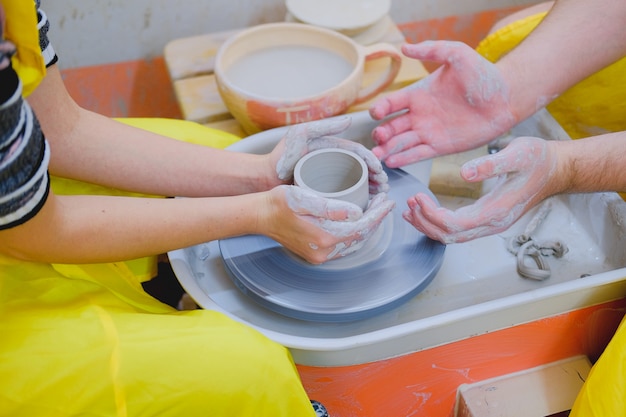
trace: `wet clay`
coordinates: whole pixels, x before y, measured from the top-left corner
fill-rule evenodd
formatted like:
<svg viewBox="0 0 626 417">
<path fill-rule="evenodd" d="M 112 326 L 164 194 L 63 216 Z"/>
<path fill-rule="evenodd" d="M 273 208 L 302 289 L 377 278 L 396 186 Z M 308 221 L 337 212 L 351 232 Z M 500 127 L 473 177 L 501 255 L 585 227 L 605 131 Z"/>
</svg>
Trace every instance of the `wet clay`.
<svg viewBox="0 0 626 417">
<path fill-rule="evenodd" d="M 277 46 L 259 50 L 243 56 L 225 71 L 232 83 L 248 93 L 263 97 L 282 98 L 290 99 L 313 96 L 335 86 L 348 77 L 354 69 L 353 65 L 344 58 L 333 52 L 325 49 L 309 46 Z"/>
</svg>

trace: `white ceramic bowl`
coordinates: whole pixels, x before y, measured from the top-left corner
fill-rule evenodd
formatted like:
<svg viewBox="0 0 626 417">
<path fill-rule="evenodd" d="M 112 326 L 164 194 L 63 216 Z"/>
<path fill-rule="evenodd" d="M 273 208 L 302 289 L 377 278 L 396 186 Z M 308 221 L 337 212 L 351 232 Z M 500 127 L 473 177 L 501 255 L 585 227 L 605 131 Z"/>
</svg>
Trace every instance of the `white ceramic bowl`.
<svg viewBox="0 0 626 417">
<path fill-rule="evenodd" d="M 350 38 L 333 30 L 300 23 L 272 23 L 252 27 L 237 33 L 223 43 L 217 53 L 215 63 L 215 78 L 220 95 L 228 109 L 249 135 L 266 129 L 326 118 L 346 112 L 350 106 L 367 101 L 386 89 L 394 80 L 400 68 L 402 56 L 392 44 L 380 43 L 365 46 L 358 44 Z M 376 78 L 366 84 L 362 83 L 366 62 L 379 59 L 386 60 Z"/>
<path fill-rule="evenodd" d="M 289 12 L 298 20 L 305 23 L 338 31 L 350 36 L 353 36 L 368 29 L 381 20 L 390 12 L 391 0 L 286 0 L 286 6 Z"/>
</svg>

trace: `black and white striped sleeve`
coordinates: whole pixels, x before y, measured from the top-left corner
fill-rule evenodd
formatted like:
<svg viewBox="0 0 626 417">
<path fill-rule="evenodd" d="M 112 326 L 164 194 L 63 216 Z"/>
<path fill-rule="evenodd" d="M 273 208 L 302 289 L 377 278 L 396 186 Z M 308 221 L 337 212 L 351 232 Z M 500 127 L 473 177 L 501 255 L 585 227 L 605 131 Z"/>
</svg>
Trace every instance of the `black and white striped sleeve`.
<svg viewBox="0 0 626 417">
<path fill-rule="evenodd" d="M 22 88 L 21 83 L 14 70 L 10 66 L 0 71 L 0 230 L 9 228 L 22 224 L 37 214 L 46 201 L 50 187 L 47 169 L 50 155 L 50 151 L 36 118 L 27 102 L 22 99 Z"/>
<path fill-rule="evenodd" d="M 38 28 L 39 32 L 40 46 L 45 63 L 47 67 L 57 62 L 58 58 L 54 49 L 48 37 L 48 33 L 50 26 L 47 16 L 44 11 L 40 9 L 40 0 L 35 0 L 38 16 Z"/>
<path fill-rule="evenodd" d="M 50 185 L 48 170 L 50 151 L 37 119 L 29 105 L 22 97 L 22 84 L 11 65 L 0 71 L 0 230 L 17 226 L 27 221 L 37 214 L 43 206 L 49 193 Z M 57 57 L 48 39 L 49 22 L 44 12 L 40 10 L 40 0 L 35 0 L 38 13 L 38 25 L 40 46 L 47 67 L 57 62 Z"/>
</svg>

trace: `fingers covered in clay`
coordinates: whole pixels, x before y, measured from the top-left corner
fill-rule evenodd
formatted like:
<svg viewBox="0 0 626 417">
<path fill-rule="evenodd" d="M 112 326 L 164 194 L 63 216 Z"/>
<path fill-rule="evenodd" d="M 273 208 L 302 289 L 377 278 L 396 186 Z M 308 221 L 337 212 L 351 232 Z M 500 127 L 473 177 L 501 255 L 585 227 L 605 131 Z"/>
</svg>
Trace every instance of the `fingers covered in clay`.
<svg viewBox="0 0 626 417">
<path fill-rule="evenodd" d="M 380 161 L 375 154 L 360 143 L 342 138 L 337 136 L 346 130 L 351 125 L 351 117 L 342 117 L 295 125 L 289 129 L 272 153 L 281 152 L 276 164 L 276 172 L 280 180 L 287 181 L 292 179 L 294 170 L 297 163 L 303 156 L 312 151 L 325 148 L 339 148 L 353 152 L 363 159 L 368 167 L 369 175 L 369 185 L 370 195 L 389 191 L 387 176 Z"/>
<path fill-rule="evenodd" d="M 342 118 L 324 119 L 323 120 L 295 125 L 289 128 L 277 147 L 282 152 L 276 164 L 276 170 L 278 177 L 282 180 L 286 180 L 292 178 L 294 168 L 298 160 L 311 150 L 310 146 L 312 141 L 322 137 L 336 135 L 346 130 L 351 125 L 351 118 L 347 117 Z"/>
<path fill-rule="evenodd" d="M 345 256 L 359 249 L 372 235 L 378 228 L 383 220 L 395 206 L 395 202 L 389 199 L 385 193 L 380 193 L 372 198 L 365 211 L 351 203 L 343 201 L 323 198 L 310 191 L 294 186 L 282 186 L 278 187 L 284 194 L 285 201 L 294 218 L 283 217 L 285 222 L 293 221 L 291 230 L 281 229 L 286 235 L 277 237 L 279 241 L 311 263 L 322 263 L 335 258 Z"/>
<path fill-rule="evenodd" d="M 549 142 L 538 138 L 522 137 L 516 139 L 500 152 L 475 159 L 464 164 L 461 169 L 461 174 L 467 181 L 482 181 L 493 178 L 494 184 L 490 191 L 472 204 L 453 210 L 440 207 L 426 194 L 418 194 L 407 200 L 408 208 L 403 214 L 404 219 L 430 237 L 445 243 L 458 243 L 501 232 L 507 229 L 528 210 L 552 194 L 548 185 L 555 175 L 557 163 L 557 157 Z"/>
<path fill-rule="evenodd" d="M 373 130 L 372 137 L 377 146 L 372 149 L 373 153 L 390 167 L 394 168 L 438 156 L 469 150 L 480 146 L 506 131 L 518 121 L 512 111 L 508 83 L 498 67 L 484 58 L 469 46 L 459 42 L 439 41 L 428 41 L 417 44 L 403 46 L 403 51 L 408 57 L 436 62 L 442 64 L 437 70 L 415 83 L 375 101 L 370 108 L 370 115 L 377 120 L 388 118 Z"/>
</svg>

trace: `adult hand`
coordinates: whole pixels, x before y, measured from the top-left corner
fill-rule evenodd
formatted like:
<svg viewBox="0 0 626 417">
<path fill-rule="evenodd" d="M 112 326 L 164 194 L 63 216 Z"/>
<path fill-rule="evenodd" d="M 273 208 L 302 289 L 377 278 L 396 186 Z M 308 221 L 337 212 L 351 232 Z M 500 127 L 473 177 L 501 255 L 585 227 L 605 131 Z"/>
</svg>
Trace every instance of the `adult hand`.
<svg viewBox="0 0 626 417">
<path fill-rule="evenodd" d="M 347 255 L 359 249 L 377 229 L 384 218 L 395 207 L 395 202 L 388 199 L 384 192 L 373 197 L 364 213 L 357 205 L 347 202 L 319 197 L 314 193 L 296 186 L 282 185 L 270 191 L 272 200 L 268 205 L 272 210 L 269 220 L 262 222 L 267 229 L 264 233 L 313 264 L 319 264 L 329 260 Z"/>
<path fill-rule="evenodd" d="M 402 47 L 403 54 L 412 58 L 440 63 L 441 67 L 425 78 L 412 85 L 378 100 L 369 108 L 372 118 L 379 120 L 398 112 L 405 111 L 374 129 L 373 138 L 377 145 L 372 152 L 390 167 L 398 167 L 422 160 L 475 148 L 488 142 L 517 123 L 516 117 L 511 111 L 508 85 L 498 68 L 468 46 L 460 42 L 428 41 L 417 44 L 407 44 Z"/>
<path fill-rule="evenodd" d="M 373 195 L 388 191 L 388 179 L 380 161 L 371 151 L 361 144 L 353 141 L 339 138 L 334 136 L 346 130 L 350 125 L 352 120 L 348 117 L 334 119 L 326 119 L 292 126 L 271 153 L 270 158 L 279 178 L 283 183 L 292 182 L 294 169 L 298 160 L 311 151 L 324 148 L 340 148 L 354 152 L 362 158 L 368 167 L 370 194 Z"/>
<path fill-rule="evenodd" d="M 557 165 L 557 152 L 553 147 L 555 143 L 532 137 L 522 137 L 516 139 L 498 153 L 475 159 L 464 164 L 461 169 L 461 176 L 466 180 L 472 182 L 482 181 L 494 177 L 500 177 L 492 190 L 472 204 L 453 211 L 440 207 L 426 194 L 418 194 L 408 199 L 409 210 L 403 213 L 403 218 L 428 236 L 447 244 L 462 242 L 504 231 L 532 207 L 559 190 L 553 181 L 559 176 L 555 174 Z"/>
</svg>

